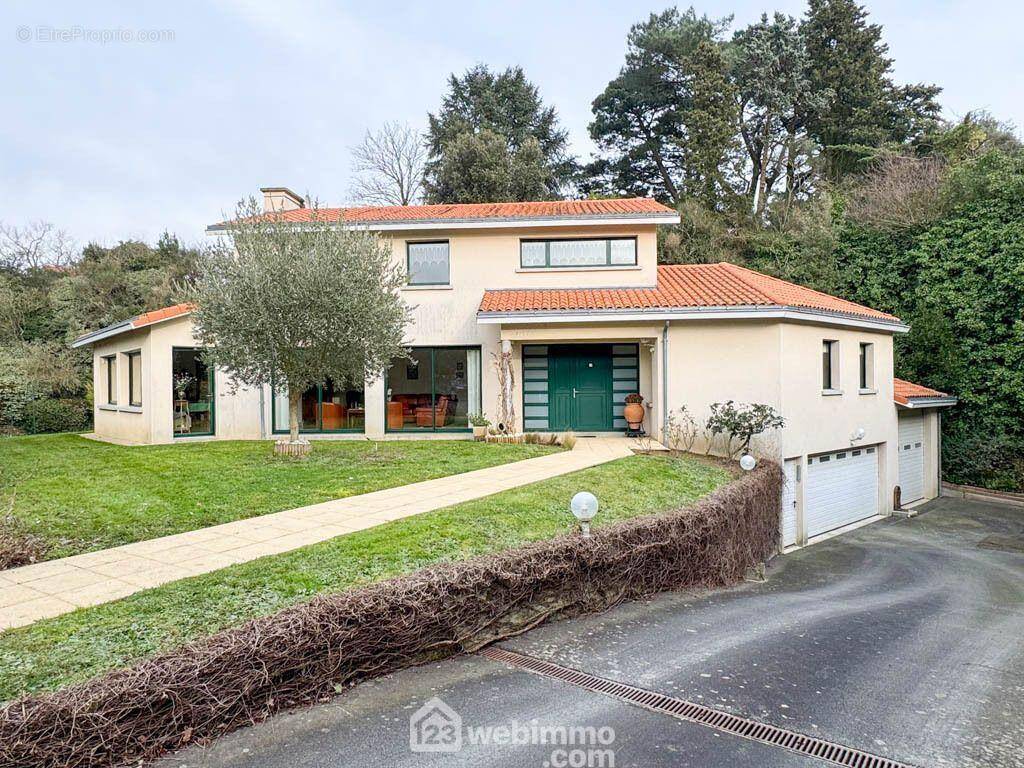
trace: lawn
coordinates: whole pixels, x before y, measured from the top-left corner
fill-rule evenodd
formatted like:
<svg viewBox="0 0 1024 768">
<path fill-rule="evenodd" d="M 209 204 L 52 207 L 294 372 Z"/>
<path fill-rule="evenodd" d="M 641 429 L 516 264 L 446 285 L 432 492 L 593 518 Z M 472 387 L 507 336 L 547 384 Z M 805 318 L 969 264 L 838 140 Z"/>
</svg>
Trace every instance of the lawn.
<svg viewBox="0 0 1024 768">
<path fill-rule="evenodd" d="M 732 477 L 726 469 L 694 458 L 635 456 L 362 531 L 280 555 L 264 558 L 142 592 L 119 601 L 87 609 L 0 634 L 0 701 L 26 692 L 50 689 L 88 678 L 102 672 L 323 593 L 335 592 L 410 572 L 425 565 L 490 552 L 572 531 L 575 523 L 567 507 L 572 494 L 584 488 L 597 494 L 601 504 L 595 528 L 618 520 L 678 507 L 705 495 Z"/>
<path fill-rule="evenodd" d="M 505 445 L 457 441 L 445 442 L 442 449 L 436 441 L 317 441 L 308 460 L 273 456 L 269 442 L 223 441 L 155 446 L 123 447 L 68 434 L 0 438 L 0 517 L 12 513 L 21 532 L 41 537 L 47 547 L 46 558 L 56 558 L 201 528 L 230 521 L 538 456 L 555 449 L 534 445 Z"/>
</svg>

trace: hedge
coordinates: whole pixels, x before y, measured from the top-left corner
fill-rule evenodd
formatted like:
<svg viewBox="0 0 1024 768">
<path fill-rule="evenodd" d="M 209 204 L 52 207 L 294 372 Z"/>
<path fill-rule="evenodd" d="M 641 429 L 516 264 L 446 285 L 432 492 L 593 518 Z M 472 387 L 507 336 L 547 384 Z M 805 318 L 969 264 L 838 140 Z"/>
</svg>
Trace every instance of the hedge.
<svg viewBox="0 0 1024 768">
<path fill-rule="evenodd" d="M 609 525 L 588 538 L 564 536 L 497 553 L 429 567 L 410 575 L 337 594 L 322 596 L 82 684 L 12 702 L 0 710 L 0 766 L 99 767 L 139 761 L 261 721 L 279 710 L 324 700 L 361 681 L 418 664 L 477 649 L 556 617 L 606 609 L 624 600 L 673 589 L 724 586 L 738 582 L 750 568 L 766 560 L 777 549 L 782 472 L 777 464 L 763 461 L 762 466 L 686 508 Z"/>
</svg>

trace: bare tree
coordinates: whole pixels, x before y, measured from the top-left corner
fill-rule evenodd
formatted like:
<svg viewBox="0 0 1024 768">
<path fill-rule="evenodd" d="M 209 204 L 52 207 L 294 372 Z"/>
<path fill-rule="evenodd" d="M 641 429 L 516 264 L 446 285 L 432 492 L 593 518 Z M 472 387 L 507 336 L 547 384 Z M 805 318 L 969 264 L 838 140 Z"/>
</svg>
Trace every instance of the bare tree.
<svg viewBox="0 0 1024 768">
<path fill-rule="evenodd" d="M 364 204 L 405 206 L 419 202 L 421 197 L 426 157 L 426 146 L 420 133 L 406 124 L 387 123 L 376 133 L 368 131 L 362 143 L 352 149 L 354 171 L 356 175 L 351 187 L 351 194 L 356 201 Z"/>
<path fill-rule="evenodd" d="M 937 215 L 945 171 L 945 162 L 942 158 L 933 156 L 920 158 L 902 155 L 887 155 L 876 161 L 872 170 L 849 194 L 847 212 L 851 219 L 863 224 L 882 227 L 908 227 L 927 222 Z"/>
<path fill-rule="evenodd" d="M 56 228 L 50 222 L 38 221 L 21 227 L 0 223 L 0 268 L 19 270 L 38 269 L 45 267 L 66 267 L 74 261 L 75 253 L 75 243 L 65 231 Z"/>
</svg>

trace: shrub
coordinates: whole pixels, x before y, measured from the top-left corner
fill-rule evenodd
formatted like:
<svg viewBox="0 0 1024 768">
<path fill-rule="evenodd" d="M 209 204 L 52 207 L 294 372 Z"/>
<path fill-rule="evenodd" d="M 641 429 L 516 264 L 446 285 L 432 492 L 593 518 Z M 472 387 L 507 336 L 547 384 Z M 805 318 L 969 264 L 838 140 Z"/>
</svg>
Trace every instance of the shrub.
<svg viewBox="0 0 1024 768">
<path fill-rule="evenodd" d="M 56 432 L 77 432 L 87 428 L 90 422 L 90 411 L 84 398 L 70 398 L 68 399 L 37 399 L 26 404 L 22 409 L 20 426 L 29 434 Z"/>
<path fill-rule="evenodd" d="M 723 433 L 726 437 L 726 455 L 731 458 L 741 451 L 748 450 L 753 437 L 769 429 L 784 427 L 784 420 L 771 406 L 764 404 L 736 404 L 731 400 L 722 403 L 715 403 L 710 406 L 711 413 L 705 425 L 710 435 L 708 446 L 709 451 L 714 437 Z M 740 443 L 734 447 L 736 439 Z"/>
</svg>

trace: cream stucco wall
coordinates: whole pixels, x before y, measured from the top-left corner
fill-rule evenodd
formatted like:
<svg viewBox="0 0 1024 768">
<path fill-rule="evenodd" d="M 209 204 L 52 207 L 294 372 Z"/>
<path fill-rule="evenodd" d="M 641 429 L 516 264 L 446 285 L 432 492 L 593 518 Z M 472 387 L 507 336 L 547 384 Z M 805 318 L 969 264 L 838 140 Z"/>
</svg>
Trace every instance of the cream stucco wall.
<svg viewBox="0 0 1024 768">
<path fill-rule="evenodd" d="M 96 434 L 129 444 L 144 444 L 152 441 L 151 425 L 149 419 L 154 373 L 149 366 L 150 354 L 150 338 L 147 330 L 138 330 L 105 340 L 94 346 L 93 351 L 94 430 Z M 142 376 L 141 385 L 142 407 L 134 407 L 129 404 L 129 391 L 128 360 L 125 354 L 134 351 L 141 352 Z M 117 356 L 117 405 L 110 405 L 107 401 L 107 376 L 105 358 L 111 355 Z"/>
</svg>

